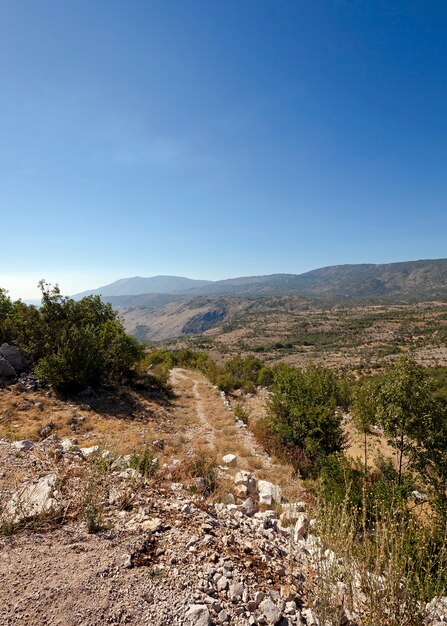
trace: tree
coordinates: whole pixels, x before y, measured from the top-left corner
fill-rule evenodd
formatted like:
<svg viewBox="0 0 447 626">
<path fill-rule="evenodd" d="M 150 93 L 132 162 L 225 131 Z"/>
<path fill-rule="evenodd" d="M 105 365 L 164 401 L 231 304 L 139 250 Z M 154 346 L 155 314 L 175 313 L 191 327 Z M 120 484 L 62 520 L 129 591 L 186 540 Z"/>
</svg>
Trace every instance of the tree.
<svg viewBox="0 0 447 626">
<path fill-rule="evenodd" d="M 402 482 L 403 461 L 406 454 L 411 454 L 414 447 L 415 440 L 426 422 L 431 410 L 430 403 L 431 399 L 429 385 L 423 368 L 417 365 L 411 358 L 404 356 L 388 368 L 383 382 L 377 396 L 376 416 L 384 429 L 385 434 L 390 438 L 390 444 L 396 449 L 398 472 L 398 485 Z"/>
<path fill-rule="evenodd" d="M 367 455 L 368 448 L 367 443 L 367 437 L 371 425 L 375 422 L 376 408 L 376 398 L 378 387 L 376 380 L 372 378 L 362 378 L 353 390 L 353 396 L 352 409 L 354 418 L 354 422 L 357 428 L 364 436 L 364 460 L 365 474 L 368 474 Z"/>
<path fill-rule="evenodd" d="M 434 494 L 434 507 L 445 523 L 447 516 L 447 401 L 434 398 L 430 404 L 430 409 L 426 413 L 425 419 L 416 432 L 416 444 L 412 451 L 412 459 L 415 466 L 428 484 L 432 487 Z"/>
<path fill-rule="evenodd" d="M 341 416 L 336 410 L 339 392 L 337 377 L 327 368 L 310 365 L 304 371 L 284 364 L 274 368 L 273 395 L 268 404 L 268 416 L 267 420 L 269 428 L 282 445 L 289 449 L 298 448 L 308 460 L 315 463 L 322 457 L 341 451 L 345 443 L 345 439 L 341 426 Z"/>
</svg>

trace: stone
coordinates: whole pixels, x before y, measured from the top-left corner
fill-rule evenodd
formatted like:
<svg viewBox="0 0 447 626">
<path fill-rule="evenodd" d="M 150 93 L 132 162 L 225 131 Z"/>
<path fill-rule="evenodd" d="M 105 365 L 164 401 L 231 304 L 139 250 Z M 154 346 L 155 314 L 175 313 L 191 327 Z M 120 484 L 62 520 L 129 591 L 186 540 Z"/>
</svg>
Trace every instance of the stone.
<svg viewBox="0 0 447 626">
<path fill-rule="evenodd" d="M 229 580 L 224 576 L 221 576 L 218 580 L 216 586 L 217 590 L 220 591 L 224 591 L 228 588 L 229 584 Z"/>
<path fill-rule="evenodd" d="M 189 625 L 193 626 L 210 626 L 211 621 L 209 611 L 206 605 L 195 604 L 190 606 L 187 611 L 185 616 Z"/>
<path fill-rule="evenodd" d="M 237 462 L 237 457 L 233 454 L 227 454 L 222 459 L 224 464 L 228 466 L 236 466 Z"/>
<path fill-rule="evenodd" d="M 257 512 L 258 508 L 255 503 L 253 499 L 250 497 L 248 497 L 241 506 L 240 509 L 244 514 L 250 517 L 254 515 Z"/>
<path fill-rule="evenodd" d="M 267 598 L 261 602 L 259 606 L 259 609 L 269 625 L 274 625 L 278 623 L 281 618 L 281 611 L 272 600 L 271 598 Z"/>
<path fill-rule="evenodd" d="M 0 347 L 0 354 L 10 365 L 15 371 L 15 373 L 19 373 L 23 372 L 26 368 L 26 363 L 20 352 L 16 347 L 11 345 L 7 343 L 3 343 Z"/>
<path fill-rule="evenodd" d="M 10 446 L 16 450 L 21 452 L 26 451 L 32 448 L 33 446 L 33 442 L 29 440 L 20 440 L 12 443 Z"/>
<path fill-rule="evenodd" d="M 93 446 L 80 448 L 80 450 L 83 455 L 83 456 L 88 457 L 94 454 L 99 453 L 100 447 L 99 445 L 95 445 Z"/>
<path fill-rule="evenodd" d="M 142 530 L 147 531 L 154 533 L 160 530 L 162 526 L 162 520 L 158 518 L 153 518 L 155 519 L 144 520 L 146 521 L 141 522 L 140 527 Z"/>
<path fill-rule="evenodd" d="M 234 482 L 237 487 L 241 487 L 245 488 L 245 494 L 243 495 L 248 495 L 256 493 L 256 479 L 248 472 L 244 470 L 238 472 L 235 477 Z"/>
<path fill-rule="evenodd" d="M 283 510 L 280 516 L 280 520 L 282 524 L 286 525 L 289 523 L 296 522 L 300 514 L 306 511 L 306 502 L 297 502 L 295 503 L 285 503 L 281 505 Z"/>
<path fill-rule="evenodd" d="M 49 474 L 15 492 L 11 498 L 6 504 L 3 517 L 10 523 L 18 523 L 24 520 L 33 518 L 52 511 L 57 511 L 58 507 L 58 503 L 54 494 L 57 481 L 57 476 L 54 474 Z"/>
<path fill-rule="evenodd" d="M 242 596 L 244 592 L 244 586 L 240 583 L 234 583 L 230 585 L 228 592 L 228 596 L 231 601 L 235 602 L 239 600 Z"/>
<path fill-rule="evenodd" d="M 72 442 L 69 438 L 65 438 L 61 440 L 60 444 L 59 444 L 63 451 L 68 451 L 72 448 L 74 444 Z"/>
<path fill-rule="evenodd" d="M 306 608 L 302 610 L 302 614 L 305 619 L 308 626 L 318 626 L 319 622 L 317 618 L 313 612 L 310 608 Z"/>
<path fill-rule="evenodd" d="M 0 356 L 0 377 L 9 378 L 13 378 L 17 375 L 15 370 L 11 365 L 4 357 Z"/>
<path fill-rule="evenodd" d="M 294 530 L 294 541 L 296 542 L 306 537 L 308 532 L 309 525 L 309 521 L 306 513 L 300 513 L 295 525 Z"/>
<path fill-rule="evenodd" d="M 229 621 L 229 617 L 228 613 L 224 610 L 221 610 L 218 614 L 218 622 L 222 624 Z"/>
<path fill-rule="evenodd" d="M 264 480 L 258 480 L 258 486 L 259 500 L 260 504 L 264 504 L 270 506 L 273 502 L 280 503 L 281 501 L 281 491 L 280 487 L 269 482 Z"/>
</svg>

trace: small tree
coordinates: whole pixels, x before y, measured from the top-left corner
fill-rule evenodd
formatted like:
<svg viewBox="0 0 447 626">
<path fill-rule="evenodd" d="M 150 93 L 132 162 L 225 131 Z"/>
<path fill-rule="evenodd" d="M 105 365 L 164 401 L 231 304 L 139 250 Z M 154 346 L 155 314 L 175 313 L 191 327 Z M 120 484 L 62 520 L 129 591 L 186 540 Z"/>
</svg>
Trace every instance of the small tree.
<svg viewBox="0 0 447 626">
<path fill-rule="evenodd" d="M 345 439 L 341 426 L 341 415 L 337 413 L 338 389 L 337 380 L 332 371 L 312 365 L 303 370 L 281 364 L 275 368 L 273 389 L 274 393 L 268 404 L 268 427 L 285 448 L 291 450 L 295 448 L 301 451 L 308 460 L 315 463 L 322 457 L 341 451 L 344 447 Z"/>
<path fill-rule="evenodd" d="M 353 391 L 353 400 L 352 407 L 355 425 L 359 431 L 363 434 L 364 440 L 364 460 L 365 474 L 368 474 L 367 458 L 368 446 L 367 438 L 371 425 L 375 422 L 376 406 L 376 397 L 378 388 L 376 380 L 372 378 L 363 378 L 356 386 Z"/>
<path fill-rule="evenodd" d="M 406 356 L 400 358 L 396 363 L 389 367 L 377 396 L 377 402 L 376 415 L 384 429 L 385 433 L 390 439 L 390 444 L 396 449 L 398 472 L 398 485 L 402 480 L 403 462 L 405 454 L 411 454 L 418 434 L 424 426 L 427 416 L 430 412 L 430 399 L 429 386 L 423 368 L 416 365 L 413 360 Z"/>
<path fill-rule="evenodd" d="M 426 413 L 425 418 L 416 432 L 416 444 L 412 451 L 412 459 L 414 464 L 428 484 L 432 487 L 434 496 L 433 500 L 434 506 L 444 523 L 447 518 L 447 402 L 435 398 L 430 404 L 430 408 Z"/>
</svg>

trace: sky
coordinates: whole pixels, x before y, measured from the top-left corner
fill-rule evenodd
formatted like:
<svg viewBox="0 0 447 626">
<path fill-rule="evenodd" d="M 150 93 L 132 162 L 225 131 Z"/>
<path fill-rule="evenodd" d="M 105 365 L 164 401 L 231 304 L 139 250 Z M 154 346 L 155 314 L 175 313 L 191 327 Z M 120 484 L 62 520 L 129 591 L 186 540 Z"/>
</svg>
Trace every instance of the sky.
<svg viewBox="0 0 447 626">
<path fill-rule="evenodd" d="M 209 279 L 284 272 L 298 273 L 326 265 L 368 262 L 378 263 L 447 256 L 447 3 L 443 0 L 128 0 L 1 0 L 0 5 L 0 215 L 1 248 L 0 283 L 15 298 L 37 298 L 37 280 L 44 278 L 70 294 L 128 276 L 170 274 Z"/>
</svg>

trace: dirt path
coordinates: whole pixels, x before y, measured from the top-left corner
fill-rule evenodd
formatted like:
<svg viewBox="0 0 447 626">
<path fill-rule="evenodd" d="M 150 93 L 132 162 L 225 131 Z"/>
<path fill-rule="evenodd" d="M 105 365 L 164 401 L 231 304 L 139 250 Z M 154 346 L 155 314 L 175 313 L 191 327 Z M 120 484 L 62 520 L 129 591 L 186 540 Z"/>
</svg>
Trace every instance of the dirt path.
<svg viewBox="0 0 447 626">
<path fill-rule="evenodd" d="M 292 478 L 291 468 L 275 461 L 261 447 L 256 441 L 253 434 L 248 428 L 238 425 L 233 411 L 226 407 L 220 393 L 205 376 L 198 372 L 175 368 L 171 372 L 170 381 L 176 397 L 173 409 L 177 430 L 176 453 L 180 456 L 187 450 L 205 451 L 213 455 L 219 463 L 225 454 L 235 454 L 237 458 L 237 466 L 232 470 L 246 469 L 263 478 L 281 485 L 285 490 L 296 489 L 296 479 Z"/>
</svg>

